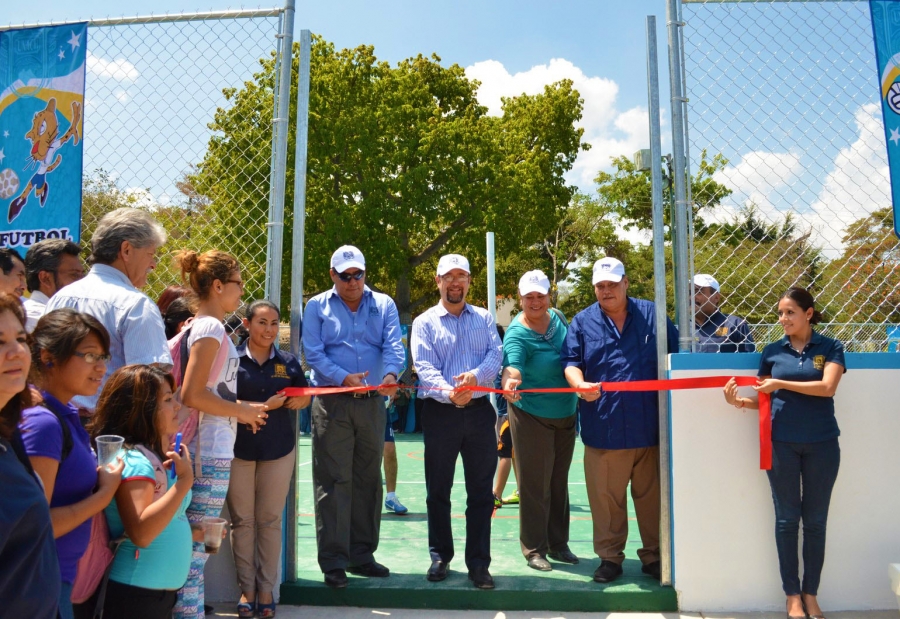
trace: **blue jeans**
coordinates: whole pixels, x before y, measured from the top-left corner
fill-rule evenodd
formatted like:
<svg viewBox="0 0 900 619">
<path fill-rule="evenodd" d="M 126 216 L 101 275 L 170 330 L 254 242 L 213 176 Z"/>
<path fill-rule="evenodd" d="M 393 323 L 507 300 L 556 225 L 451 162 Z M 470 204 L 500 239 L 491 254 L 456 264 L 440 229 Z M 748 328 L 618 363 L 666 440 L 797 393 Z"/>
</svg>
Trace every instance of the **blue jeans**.
<svg viewBox="0 0 900 619">
<path fill-rule="evenodd" d="M 838 438 L 815 443 L 794 443 L 773 441 L 773 465 L 768 475 L 773 497 L 776 518 L 775 533 L 781 578 L 785 595 L 809 594 L 817 595 L 825 552 L 827 515 L 832 491 L 839 470 L 840 454 Z M 802 586 L 799 577 L 798 544 L 800 519 L 803 523 L 803 550 L 804 572 Z"/>
</svg>

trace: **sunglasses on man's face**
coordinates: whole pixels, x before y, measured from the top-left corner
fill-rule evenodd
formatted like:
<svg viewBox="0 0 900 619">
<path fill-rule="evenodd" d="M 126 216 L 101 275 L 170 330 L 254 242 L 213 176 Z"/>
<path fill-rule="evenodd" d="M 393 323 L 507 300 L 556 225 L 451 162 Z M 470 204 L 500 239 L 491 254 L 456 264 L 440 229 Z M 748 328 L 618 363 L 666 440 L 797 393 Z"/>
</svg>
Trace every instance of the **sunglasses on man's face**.
<svg viewBox="0 0 900 619">
<path fill-rule="evenodd" d="M 361 280 L 365 275 L 365 271 L 361 270 L 351 274 L 346 272 L 340 273 L 335 272 L 338 278 L 343 282 L 348 283 L 352 280 Z"/>
</svg>

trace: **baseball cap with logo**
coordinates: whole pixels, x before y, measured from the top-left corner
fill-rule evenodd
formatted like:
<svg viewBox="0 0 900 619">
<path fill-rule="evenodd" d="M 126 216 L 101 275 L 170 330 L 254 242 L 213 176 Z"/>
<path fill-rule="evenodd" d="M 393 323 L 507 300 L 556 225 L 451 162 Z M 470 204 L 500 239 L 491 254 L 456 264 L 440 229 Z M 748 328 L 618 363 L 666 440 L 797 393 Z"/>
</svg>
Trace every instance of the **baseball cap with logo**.
<svg viewBox="0 0 900 619">
<path fill-rule="evenodd" d="M 461 269 L 470 274 L 470 269 L 468 260 L 463 256 L 456 254 L 449 254 L 441 257 L 438 264 L 437 271 L 437 276 L 441 277 L 453 269 Z"/>
<path fill-rule="evenodd" d="M 712 276 L 708 274 L 695 274 L 693 281 L 694 285 L 702 288 L 707 287 L 712 288 L 716 292 L 720 292 L 720 287 L 718 281 Z"/>
<path fill-rule="evenodd" d="M 541 270 L 534 270 L 525 273 L 520 279 L 518 285 L 519 294 L 523 296 L 531 292 L 536 292 L 542 294 L 548 294 L 550 287 L 550 282 L 547 276 Z"/>
<path fill-rule="evenodd" d="M 604 281 L 608 281 L 616 283 L 622 280 L 625 275 L 625 269 L 623 263 L 616 258 L 606 257 L 595 262 L 593 269 L 592 284 L 595 285 L 600 282 Z"/>
<path fill-rule="evenodd" d="M 354 246 L 346 245 L 337 249 L 332 255 L 330 265 L 337 273 L 341 273 L 350 268 L 356 268 L 361 270 L 365 270 L 365 260 L 360 250 Z"/>
</svg>

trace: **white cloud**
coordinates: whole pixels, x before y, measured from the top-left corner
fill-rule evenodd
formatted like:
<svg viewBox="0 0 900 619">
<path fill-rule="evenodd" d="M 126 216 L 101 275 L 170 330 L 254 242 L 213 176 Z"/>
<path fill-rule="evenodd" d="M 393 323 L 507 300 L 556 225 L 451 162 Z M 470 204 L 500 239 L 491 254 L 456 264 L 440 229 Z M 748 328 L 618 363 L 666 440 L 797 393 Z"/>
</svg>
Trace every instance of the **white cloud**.
<svg viewBox="0 0 900 619">
<path fill-rule="evenodd" d="M 623 155 L 632 156 L 635 151 L 649 146 L 648 113 L 646 107 L 636 107 L 620 112 L 616 106 L 619 87 L 614 81 L 606 78 L 589 76 L 568 60 L 558 58 L 550 60 L 548 64 L 534 66 L 527 71 L 511 74 L 499 61 L 491 60 L 476 63 L 466 69 L 467 76 L 481 82 L 478 94 L 479 102 L 488 107 L 490 115 L 502 114 L 501 97 L 511 97 L 526 94 L 533 95 L 542 92 L 545 86 L 563 79 L 570 79 L 584 101 L 583 117 L 579 124 L 584 130 L 583 141 L 591 144 L 591 150 L 580 153 L 567 179 L 587 192 L 594 189 L 593 179 L 601 169 L 609 169 L 611 157 Z"/>
<path fill-rule="evenodd" d="M 124 59 L 108 60 L 95 56 L 88 51 L 86 58 L 87 71 L 95 76 L 120 81 L 135 81 L 140 74 L 133 64 Z"/>
<path fill-rule="evenodd" d="M 712 177 L 715 181 L 733 190 L 734 194 L 711 215 L 704 215 L 707 220 L 721 223 L 732 220 L 737 213 L 738 205 L 744 206 L 755 205 L 760 213 L 769 221 L 780 221 L 791 204 L 782 198 L 793 193 L 789 188 L 804 171 L 800 155 L 792 152 L 778 153 L 759 151 L 752 151 L 745 154 L 737 165 L 730 165 L 719 171 Z"/>
</svg>

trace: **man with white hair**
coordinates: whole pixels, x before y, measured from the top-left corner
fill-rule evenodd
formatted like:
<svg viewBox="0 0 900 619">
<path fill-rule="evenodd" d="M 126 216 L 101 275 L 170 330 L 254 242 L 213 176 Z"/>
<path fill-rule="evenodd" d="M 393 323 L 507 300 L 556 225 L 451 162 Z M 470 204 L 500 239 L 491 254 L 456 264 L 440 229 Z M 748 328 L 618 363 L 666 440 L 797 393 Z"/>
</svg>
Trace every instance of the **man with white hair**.
<svg viewBox="0 0 900 619">
<path fill-rule="evenodd" d="M 47 313 L 60 308 L 69 307 L 92 316 L 103 324 L 110 336 L 110 359 L 107 364 L 103 384 L 114 371 L 126 365 L 135 364 L 154 364 L 167 371 L 173 367 L 161 314 L 156 304 L 140 290 L 146 285 L 148 276 L 157 264 L 157 251 L 167 240 L 165 228 L 146 211 L 134 208 L 120 208 L 103 215 L 91 239 L 92 251 L 89 261 L 93 266 L 85 277 L 62 288 L 53 295 L 47 304 Z M 96 396 L 86 397 L 78 396 L 72 399 L 74 403 L 90 412 L 94 410 L 100 391 Z"/>
<path fill-rule="evenodd" d="M 724 352 L 755 352 L 755 346 L 746 320 L 738 316 L 725 314 L 719 310 L 722 299 L 719 282 L 710 274 L 696 274 L 693 278 L 695 310 L 695 324 L 696 332 L 695 339 L 698 343 L 697 352 L 709 353 Z"/>
<path fill-rule="evenodd" d="M 603 382 L 657 379 L 656 319 L 654 302 L 627 297 L 629 283 L 622 261 L 607 256 L 594 264 L 592 281 L 598 302 L 577 314 L 571 322 L 561 353 L 565 376 L 571 388 L 592 390 L 580 394 L 581 436 L 585 445 L 584 458 L 585 478 L 593 523 L 593 547 L 602 562 L 593 575 L 594 582 L 608 583 L 622 575 L 628 531 L 626 493 L 630 484 L 642 545 L 637 552 L 644 573 L 660 579 L 659 527 L 660 523 L 659 450 L 659 422 L 658 395 L 654 392 L 601 392 Z M 668 351 L 678 351 L 678 335 L 675 326 L 666 319 Z"/>
<path fill-rule="evenodd" d="M 359 248 L 345 244 L 332 254 L 330 274 L 334 287 L 314 297 L 307 303 L 302 328 L 302 339 L 306 361 L 312 369 L 310 383 L 315 387 L 385 385 L 379 389 L 317 396 L 312 405 L 312 444 L 315 515 L 319 566 L 329 587 L 342 588 L 348 585 L 347 571 L 366 577 L 389 577 L 390 569 L 375 561 L 380 532 L 382 492 L 381 468 L 386 420 L 384 399 L 397 393 L 397 380 L 405 355 L 396 305 L 392 299 L 365 286 L 365 260 Z"/>
</svg>

